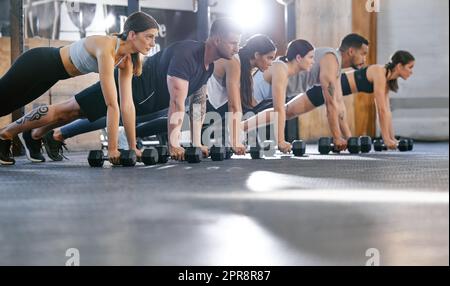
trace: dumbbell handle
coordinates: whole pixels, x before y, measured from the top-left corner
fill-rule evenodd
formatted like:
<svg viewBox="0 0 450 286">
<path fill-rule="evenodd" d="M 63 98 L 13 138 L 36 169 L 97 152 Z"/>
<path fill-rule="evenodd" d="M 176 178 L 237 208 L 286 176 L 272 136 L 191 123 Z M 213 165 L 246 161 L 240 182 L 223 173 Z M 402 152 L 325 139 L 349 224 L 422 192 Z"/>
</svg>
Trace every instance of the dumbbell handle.
<svg viewBox="0 0 450 286">
<path fill-rule="evenodd" d="M 385 145 L 383 141 L 378 141 L 382 143 L 378 146 L 381 146 L 382 150 L 383 151 L 387 151 L 388 149 L 386 145 Z M 398 144 L 397 147 L 398 150 L 400 150 L 400 144 Z"/>
</svg>

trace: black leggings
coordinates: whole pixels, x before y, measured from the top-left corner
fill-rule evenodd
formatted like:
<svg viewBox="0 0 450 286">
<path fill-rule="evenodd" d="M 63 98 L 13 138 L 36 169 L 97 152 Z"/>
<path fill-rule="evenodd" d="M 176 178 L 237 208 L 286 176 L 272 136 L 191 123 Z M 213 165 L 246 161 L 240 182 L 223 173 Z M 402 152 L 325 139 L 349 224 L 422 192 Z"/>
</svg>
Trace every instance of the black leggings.
<svg viewBox="0 0 450 286">
<path fill-rule="evenodd" d="M 29 50 L 22 55 L 16 60 L 8 71 L 0 80 L 0 117 L 7 115 L 33 101 L 42 95 L 60 80 L 70 78 L 64 67 L 58 48 L 43 47 Z"/>
</svg>

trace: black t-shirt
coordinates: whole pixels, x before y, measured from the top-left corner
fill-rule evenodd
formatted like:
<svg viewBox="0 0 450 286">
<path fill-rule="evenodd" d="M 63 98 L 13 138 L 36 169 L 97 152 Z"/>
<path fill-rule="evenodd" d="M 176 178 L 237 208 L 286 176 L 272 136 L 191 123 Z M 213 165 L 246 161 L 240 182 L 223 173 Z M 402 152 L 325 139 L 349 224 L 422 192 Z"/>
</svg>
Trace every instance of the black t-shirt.
<svg viewBox="0 0 450 286">
<path fill-rule="evenodd" d="M 204 61 L 205 43 L 188 40 L 175 43 L 146 60 L 143 65 L 143 72 L 141 76 L 133 78 L 133 95 L 136 106 L 138 110 L 154 111 L 163 109 L 169 107 L 170 95 L 167 84 L 167 76 L 173 76 L 184 80 L 189 81 L 189 87 L 188 96 L 192 94 L 206 84 L 213 73 L 214 69 L 214 64 L 210 65 L 206 71 Z"/>
</svg>

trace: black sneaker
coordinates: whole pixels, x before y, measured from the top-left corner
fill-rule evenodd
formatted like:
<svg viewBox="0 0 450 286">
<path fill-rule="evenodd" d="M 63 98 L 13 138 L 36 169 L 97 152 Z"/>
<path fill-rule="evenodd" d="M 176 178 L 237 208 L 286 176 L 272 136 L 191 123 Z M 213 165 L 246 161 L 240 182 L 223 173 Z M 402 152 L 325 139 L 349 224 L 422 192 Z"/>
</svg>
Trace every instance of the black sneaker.
<svg viewBox="0 0 450 286">
<path fill-rule="evenodd" d="M 0 139 L 0 164 L 3 165 L 13 165 L 15 164 L 15 160 L 12 158 L 12 154 L 11 149 L 12 141 L 10 140 L 4 140 Z"/>
<path fill-rule="evenodd" d="M 65 142 L 61 142 L 54 139 L 53 134 L 54 136 L 54 132 L 53 130 L 49 132 L 42 138 L 42 139 L 45 149 L 47 153 L 48 157 L 54 161 L 61 161 L 65 158 L 68 159 L 64 156 L 63 151 L 63 147 L 67 150 Z"/>
<path fill-rule="evenodd" d="M 22 143 L 25 148 L 27 158 L 32 162 L 35 163 L 41 163 L 46 161 L 44 156 L 42 154 L 42 141 L 40 140 L 34 140 L 31 135 L 31 130 L 29 131 L 24 132 L 18 136 Z"/>
</svg>

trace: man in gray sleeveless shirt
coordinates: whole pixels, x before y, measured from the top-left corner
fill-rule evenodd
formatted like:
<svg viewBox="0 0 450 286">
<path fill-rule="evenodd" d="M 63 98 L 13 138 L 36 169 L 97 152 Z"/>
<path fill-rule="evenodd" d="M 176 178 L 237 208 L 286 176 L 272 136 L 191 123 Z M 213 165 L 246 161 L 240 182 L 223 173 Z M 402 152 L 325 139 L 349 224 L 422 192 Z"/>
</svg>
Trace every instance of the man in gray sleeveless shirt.
<svg viewBox="0 0 450 286">
<path fill-rule="evenodd" d="M 321 86 L 323 93 L 327 110 L 328 123 L 337 149 L 342 151 L 347 148 L 347 138 L 351 137 L 351 132 L 347 121 L 346 110 L 344 103 L 340 79 L 341 77 L 341 69 L 352 67 L 356 69 L 362 68 L 365 64 L 369 46 L 369 42 L 361 36 L 356 34 L 350 34 L 343 39 L 341 46 L 338 50 L 331 48 L 317 48 L 315 52 L 315 63 L 310 72 L 302 72 L 297 75 L 290 78 L 287 91 L 287 96 L 290 97 L 306 92 L 315 86 Z"/>
</svg>

